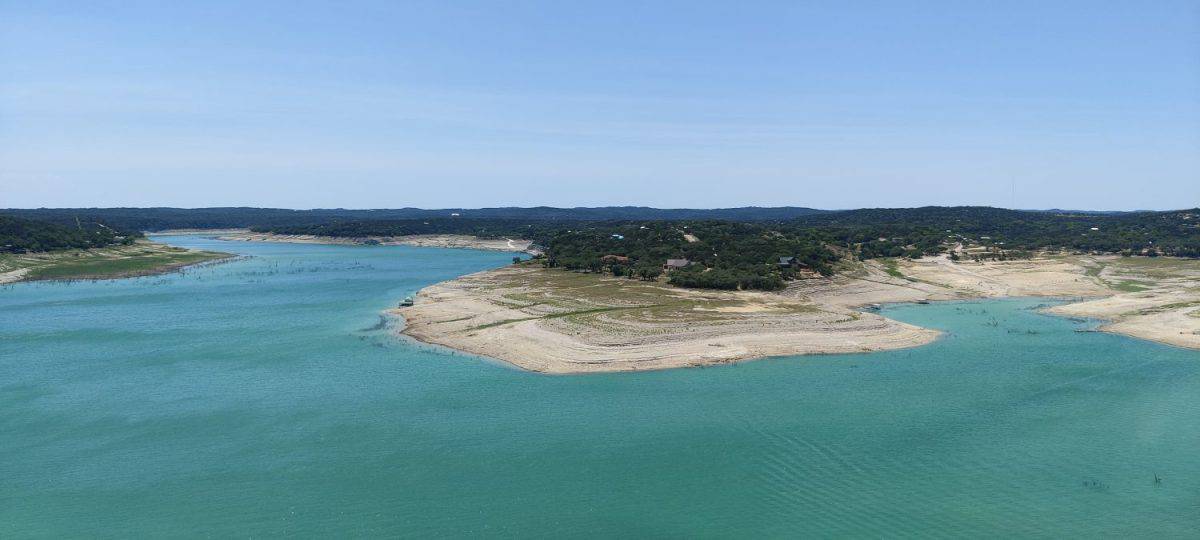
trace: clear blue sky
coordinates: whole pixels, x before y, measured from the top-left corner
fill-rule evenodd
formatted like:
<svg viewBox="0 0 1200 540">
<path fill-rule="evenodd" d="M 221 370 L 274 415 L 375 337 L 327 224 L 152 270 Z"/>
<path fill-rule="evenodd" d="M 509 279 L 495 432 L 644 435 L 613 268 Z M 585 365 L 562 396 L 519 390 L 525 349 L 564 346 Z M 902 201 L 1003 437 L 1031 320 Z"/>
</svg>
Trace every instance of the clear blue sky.
<svg viewBox="0 0 1200 540">
<path fill-rule="evenodd" d="M 969 204 L 1027 208 L 1158 209 L 1200 206 L 1200 0 L 980 2 L 485 2 L 49 2 L 0 0 L 0 207 L 75 206 L 473 207 L 515 205 L 644 205 L 672 207 L 791 205 L 827 208 Z"/>
</svg>

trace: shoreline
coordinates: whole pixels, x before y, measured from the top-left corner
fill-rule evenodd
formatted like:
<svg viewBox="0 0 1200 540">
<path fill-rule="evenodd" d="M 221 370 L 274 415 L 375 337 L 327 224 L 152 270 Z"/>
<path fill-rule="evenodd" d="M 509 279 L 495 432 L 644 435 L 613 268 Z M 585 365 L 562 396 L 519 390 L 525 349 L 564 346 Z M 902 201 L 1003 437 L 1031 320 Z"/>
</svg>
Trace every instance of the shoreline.
<svg viewBox="0 0 1200 540">
<path fill-rule="evenodd" d="M 1109 309 L 1096 309 L 1096 304 L 1112 298 L 1106 297 L 1072 302 L 1046 308 L 1043 312 L 1053 316 L 1092 319 L 1098 321 L 1097 331 L 1192 350 L 1200 350 L 1200 340 L 1196 340 L 1196 330 L 1189 330 L 1188 325 L 1197 319 L 1198 308 L 1188 308 L 1164 311 L 1140 316 L 1138 320 L 1128 320 L 1118 315 L 1114 317 Z"/>
<path fill-rule="evenodd" d="M 142 231 L 146 237 L 157 236 L 186 235 L 205 235 L 209 236 L 231 234 L 238 234 L 250 231 L 247 229 L 238 228 L 218 229 L 207 229 L 185 228 L 183 229 L 169 229 L 157 231 Z"/>
<path fill-rule="evenodd" d="M 959 265 L 940 258 L 909 263 L 903 268 L 919 278 L 952 282 L 977 298 L 1042 297 L 1063 299 L 1064 303 L 1040 310 L 1048 315 L 1093 319 L 1101 322 L 1095 330 L 1200 351 L 1200 286 L 1200 261 L 1174 258 L 1138 259 L 1104 255 L 1057 256 L 1028 260 Z M 955 272 L 975 282 L 966 284 L 947 274 Z"/>
<path fill-rule="evenodd" d="M 217 239 L 224 241 L 269 242 L 338 245 L 379 245 L 388 246 L 401 245 L 421 247 L 472 249 L 518 253 L 539 254 L 540 250 L 534 248 L 531 240 L 503 238 L 484 238 L 468 235 L 439 234 L 423 235 L 391 236 L 386 237 L 376 236 L 356 238 L 307 235 L 291 235 L 271 233 L 258 233 L 247 230 L 234 230 L 217 233 Z"/>
<path fill-rule="evenodd" d="M 0 285 L 40 281 L 88 281 L 133 278 L 167 274 L 198 266 L 228 262 L 237 259 L 238 255 L 226 253 L 187 249 L 147 241 L 128 246 L 116 246 L 87 250 L 72 250 L 24 254 L 6 259 L 6 266 L 18 266 L 13 269 L 0 272 Z"/>
<path fill-rule="evenodd" d="M 868 307 L 873 305 L 1021 297 L 1055 298 L 1066 302 L 1039 311 L 1055 316 L 1084 317 L 1101 320 L 1100 331 L 1192 349 L 1200 349 L 1200 287 L 1189 287 L 1200 274 L 1200 261 L 1166 260 L 1153 264 L 1103 256 L 1048 256 L 1030 260 L 960 264 L 941 257 L 901 262 L 897 269 L 871 260 L 851 275 L 797 281 L 779 293 L 703 291 L 662 286 L 652 293 L 671 299 L 698 297 L 714 303 L 740 303 L 738 307 L 716 307 L 728 317 L 709 317 L 704 307 L 672 314 L 675 319 L 647 315 L 640 321 L 636 313 L 653 311 L 658 305 L 623 305 L 616 297 L 573 306 L 573 291 L 554 292 L 552 282 L 572 273 L 516 265 L 489 270 L 431 285 L 418 292 L 416 305 L 387 310 L 405 321 L 399 333 L 416 341 L 500 361 L 524 370 L 557 374 L 636 371 L 724 364 L 778 356 L 869 352 L 917 347 L 935 341 L 941 333 L 882 317 Z M 641 282 L 595 275 L 575 274 L 599 289 L 657 287 Z M 1154 289 L 1123 291 L 1113 285 L 1139 271 L 1158 279 Z"/>
<path fill-rule="evenodd" d="M 218 255 L 202 260 L 187 262 L 172 263 L 151 269 L 139 270 L 109 274 L 82 275 L 68 278 L 37 278 L 24 280 L 28 282 L 41 281 L 88 281 L 122 279 L 163 275 L 186 270 L 192 268 L 231 262 L 242 257 L 234 254 L 219 253 Z"/>
</svg>

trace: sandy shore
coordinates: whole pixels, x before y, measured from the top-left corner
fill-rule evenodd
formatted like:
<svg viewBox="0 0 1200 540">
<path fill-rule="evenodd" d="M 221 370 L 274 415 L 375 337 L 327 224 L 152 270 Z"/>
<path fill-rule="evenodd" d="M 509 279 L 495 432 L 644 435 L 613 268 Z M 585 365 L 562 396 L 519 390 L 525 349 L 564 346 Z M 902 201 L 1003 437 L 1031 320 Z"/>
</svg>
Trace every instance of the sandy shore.
<svg viewBox="0 0 1200 540">
<path fill-rule="evenodd" d="M 288 235 L 269 233 L 258 233 L 242 230 L 218 235 L 218 239 L 229 241 L 248 241 L 347 245 L 402 245 L 447 248 L 461 248 L 511 252 L 540 253 L 532 245 L 532 241 L 521 239 L 497 238 L 483 238 L 466 235 L 413 235 L 405 236 L 352 238 L 306 235 Z"/>
<path fill-rule="evenodd" d="M 1025 261 L 974 263 L 954 263 L 943 257 L 907 262 L 900 267 L 907 278 L 944 285 L 968 297 L 1041 296 L 1075 298 L 1079 300 L 1047 309 L 1052 314 L 1106 320 L 1099 330 L 1200 350 L 1200 261 L 1168 258 L 1127 258 L 1115 256 L 1054 256 Z"/>
<path fill-rule="evenodd" d="M 940 333 L 826 302 L 767 293 L 702 291 L 673 288 L 663 284 L 579 274 L 526 266 L 485 271 L 428 287 L 419 292 L 415 306 L 393 310 L 407 321 L 403 333 L 419 340 L 502 360 L 528 370 L 549 373 L 571 373 L 627 371 L 711 365 L 772 356 L 825 353 L 855 353 L 912 347 L 932 342 Z"/>
<path fill-rule="evenodd" d="M 772 356 L 876 351 L 918 346 L 936 339 L 937 332 L 888 319 L 861 309 L 872 304 L 1016 296 L 1072 297 L 1083 301 L 1050 308 L 1050 313 L 1108 319 L 1102 330 L 1200 349 L 1200 261 L 1110 257 L 1050 256 L 1026 261 L 959 263 L 944 257 L 898 262 L 890 268 L 875 260 L 833 278 L 800 280 L 781 293 L 694 291 L 652 283 L 542 269 L 529 265 L 486 271 L 427 287 L 418 294 L 415 306 L 392 310 L 407 321 L 402 333 L 422 341 L 499 359 L 528 370 L 549 373 L 611 372 L 710 365 Z"/>
<path fill-rule="evenodd" d="M 0 285 L 22 281 L 29 272 L 29 268 L 21 268 L 15 270 L 0 272 Z"/>
</svg>

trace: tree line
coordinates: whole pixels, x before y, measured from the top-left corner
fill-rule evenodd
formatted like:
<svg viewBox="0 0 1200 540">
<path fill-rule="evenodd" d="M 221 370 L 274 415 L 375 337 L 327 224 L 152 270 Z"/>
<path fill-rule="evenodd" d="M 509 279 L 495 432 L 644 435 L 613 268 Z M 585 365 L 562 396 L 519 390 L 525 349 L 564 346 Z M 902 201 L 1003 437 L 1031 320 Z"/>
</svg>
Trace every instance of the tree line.
<svg viewBox="0 0 1200 540">
<path fill-rule="evenodd" d="M 98 224 L 81 222 L 73 226 L 65 226 L 53 223 L 9 217 L 0 215 L 0 252 L 15 253 L 40 252 L 67 249 L 86 249 L 102 247 L 117 244 L 131 244 L 139 235 L 124 234 Z"/>
</svg>

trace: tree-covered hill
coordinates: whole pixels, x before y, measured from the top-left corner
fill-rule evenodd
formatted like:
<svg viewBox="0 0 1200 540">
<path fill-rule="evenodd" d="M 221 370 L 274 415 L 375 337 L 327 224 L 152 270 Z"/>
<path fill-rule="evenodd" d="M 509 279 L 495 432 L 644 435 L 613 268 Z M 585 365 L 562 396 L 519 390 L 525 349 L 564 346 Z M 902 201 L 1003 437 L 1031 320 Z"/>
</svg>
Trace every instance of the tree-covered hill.
<svg viewBox="0 0 1200 540">
<path fill-rule="evenodd" d="M 38 252 L 72 248 L 84 249 L 102 247 L 119 243 L 132 243 L 134 236 L 122 234 L 103 226 L 92 223 L 81 223 L 74 226 L 65 226 L 53 223 L 22 219 L 0 215 L 0 252 L 15 253 Z"/>
<path fill-rule="evenodd" d="M 1007 250 L 1027 250 L 1058 249 L 1083 252 L 1164 255 L 1187 257 L 1200 257 L 1200 209 L 1160 212 L 1097 213 L 1026 211 L 982 207 L 925 207 L 906 209 L 859 209 L 798 218 L 783 225 L 798 229 L 819 231 L 835 242 L 854 249 L 864 258 L 883 256 L 920 256 L 939 252 L 953 244 L 981 245 Z"/>
<path fill-rule="evenodd" d="M 650 273 L 668 259 L 688 259 L 689 265 L 671 271 L 670 281 L 678 285 L 711 288 L 740 288 L 773 289 L 782 287 L 784 281 L 796 275 L 796 267 L 827 274 L 832 272 L 836 251 L 864 260 L 882 257 L 918 257 L 946 252 L 960 246 L 986 248 L 984 253 L 975 252 L 971 257 L 994 258 L 1024 257 L 1035 251 L 1045 250 L 1128 255 L 1200 257 L 1200 210 L 1161 212 L 1102 213 L 1020 211 L 982 207 L 929 207 L 908 209 L 865 209 L 816 214 L 788 221 L 747 223 L 711 221 L 584 223 L 539 239 L 545 247 L 548 265 L 580 270 L 613 272 L 617 274 Z M 796 264 L 780 266 L 780 257 L 793 257 Z"/>
<path fill-rule="evenodd" d="M 704 288 L 778 290 L 801 269 L 827 275 L 833 272 L 832 264 L 839 258 L 818 236 L 806 231 L 783 231 L 758 224 L 723 221 L 688 221 L 674 222 L 653 221 L 595 225 L 590 223 L 582 228 L 558 231 L 545 242 L 545 265 L 575 270 L 606 271 L 618 276 L 656 278 L 668 260 L 676 259 L 678 267 L 670 269 L 669 282 L 675 285 Z M 787 264 L 781 265 L 780 258 L 788 259 Z"/>
</svg>

